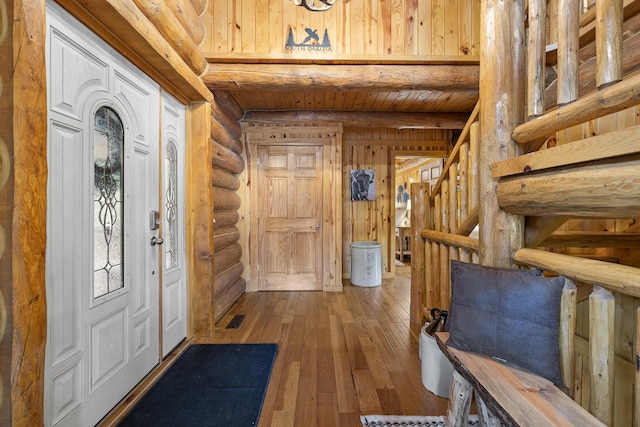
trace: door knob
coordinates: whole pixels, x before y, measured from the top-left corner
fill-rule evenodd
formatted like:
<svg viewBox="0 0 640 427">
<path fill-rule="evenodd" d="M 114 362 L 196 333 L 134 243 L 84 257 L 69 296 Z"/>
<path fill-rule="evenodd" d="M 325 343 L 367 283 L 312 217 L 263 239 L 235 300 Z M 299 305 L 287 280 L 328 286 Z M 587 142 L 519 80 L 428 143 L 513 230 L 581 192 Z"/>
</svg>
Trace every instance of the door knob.
<svg viewBox="0 0 640 427">
<path fill-rule="evenodd" d="M 156 236 L 152 236 L 151 239 L 151 243 L 150 241 L 151 246 L 161 245 L 164 243 L 164 239 L 162 238 L 157 238 Z"/>
</svg>

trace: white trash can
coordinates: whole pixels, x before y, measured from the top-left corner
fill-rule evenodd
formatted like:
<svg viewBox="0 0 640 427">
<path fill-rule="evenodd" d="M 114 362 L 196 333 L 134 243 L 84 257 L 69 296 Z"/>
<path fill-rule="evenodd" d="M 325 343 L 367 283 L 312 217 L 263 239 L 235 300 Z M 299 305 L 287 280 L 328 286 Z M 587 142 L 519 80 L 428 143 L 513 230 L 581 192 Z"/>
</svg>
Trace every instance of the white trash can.
<svg viewBox="0 0 640 427">
<path fill-rule="evenodd" d="M 451 363 L 439 348 L 435 337 L 430 335 L 425 332 L 425 326 L 421 330 L 419 345 L 419 354 L 421 361 L 421 377 L 423 385 L 425 388 L 438 396 L 445 398 L 449 398 L 450 388 L 454 369 Z"/>
<path fill-rule="evenodd" d="M 381 247 L 381 243 L 363 241 L 361 242 L 355 242 L 351 243 L 351 284 L 358 286 L 370 287 L 382 285 Z"/>
</svg>

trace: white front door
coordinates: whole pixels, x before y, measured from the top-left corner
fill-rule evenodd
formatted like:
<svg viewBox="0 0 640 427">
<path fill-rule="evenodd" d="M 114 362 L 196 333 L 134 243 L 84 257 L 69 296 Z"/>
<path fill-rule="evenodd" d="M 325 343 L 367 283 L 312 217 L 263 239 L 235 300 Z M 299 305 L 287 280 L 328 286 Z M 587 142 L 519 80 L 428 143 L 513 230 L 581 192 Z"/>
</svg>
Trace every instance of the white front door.
<svg viewBox="0 0 640 427">
<path fill-rule="evenodd" d="M 163 177 L 161 201 L 162 205 L 162 229 L 163 239 L 162 262 L 163 266 L 162 287 L 162 355 L 165 356 L 186 337 L 186 281 L 184 223 L 184 181 L 185 107 L 167 94 L 162 95 L 162 135 Z"/>
<path fill-rule="evenodd" d="M 151 240 L 161 237 L 151 224 L 152 212 L 160 210 L 159 193 L 159 131 L 160 93 L 158 86 L 55 4 L 47 1 L 47 59 L 49 115 L 48 158 L 49 166 L 47 228 L 47 273 L 48 336 L 45 375 L 45 421 L 47 425 L 89 426 L 95 424 L 125 396 L 160 360 L 159 302 L 160 250 Z"/>
</svg>

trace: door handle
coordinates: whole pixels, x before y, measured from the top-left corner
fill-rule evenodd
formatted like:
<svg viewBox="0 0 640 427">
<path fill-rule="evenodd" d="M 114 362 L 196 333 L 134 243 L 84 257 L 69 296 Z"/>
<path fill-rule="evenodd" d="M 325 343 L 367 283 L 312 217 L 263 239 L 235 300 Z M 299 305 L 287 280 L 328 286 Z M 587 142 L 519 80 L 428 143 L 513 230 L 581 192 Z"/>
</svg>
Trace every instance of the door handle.
<svg viewBox="0 0 640 427">
<path fill-rule="evenodd" d="M 320 224 L 316 224 L 315 226 L 311 226 L 311 228 L 319 229 L 320 228 Z"/>
<path fill-rule="evenodd" d="M 162 238 L 157 238 L 156 236 L 152 236 L 150 242 L 151 246 L 161 245 L 164 243 L 164 239 Z"/>
</svg>

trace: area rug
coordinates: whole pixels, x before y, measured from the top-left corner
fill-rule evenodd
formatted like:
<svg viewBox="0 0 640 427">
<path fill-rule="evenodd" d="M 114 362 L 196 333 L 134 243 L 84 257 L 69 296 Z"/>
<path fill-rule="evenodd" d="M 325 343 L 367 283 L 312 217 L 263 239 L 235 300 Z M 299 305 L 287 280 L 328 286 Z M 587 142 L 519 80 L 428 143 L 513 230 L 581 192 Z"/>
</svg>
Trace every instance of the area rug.
<svg viewBox="0 0 640 427">
<path fill-rule="evenodd" d="M 122 421 L 119 425 L 124 427 L 165 426 L 214 426 L 219 427 L 253 426 L 257 425 L 277 350 L 277 344 L 201 344 L 189 346 L 176 361 Z"/>
<path fill-rule="evenodd" d="M 445 416 L 412 416 L 378 415 L 367 415 L 365 416 L 361 416 L 361 420 L 363 427 L 393 427 L 408 426 L 431 427 L 446 427 Z M 468 426 L 480 426 L 477 415 L 469 415 Z"/>
</svg>

